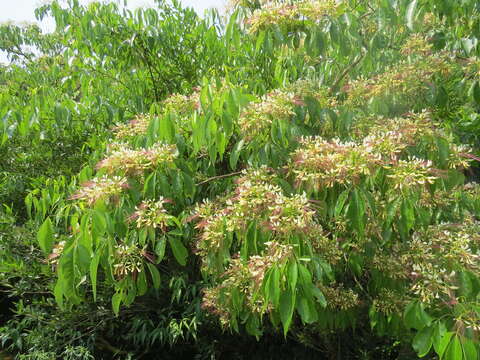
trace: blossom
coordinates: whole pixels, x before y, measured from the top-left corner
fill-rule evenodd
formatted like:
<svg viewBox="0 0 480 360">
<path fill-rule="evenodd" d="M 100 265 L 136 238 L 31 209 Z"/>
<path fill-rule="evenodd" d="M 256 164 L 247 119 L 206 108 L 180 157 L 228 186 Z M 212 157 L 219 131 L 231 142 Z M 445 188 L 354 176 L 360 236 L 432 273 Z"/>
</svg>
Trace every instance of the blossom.
<svg viewBox="0 0 480 360">
<path fill-rule="evenodd" d="M 171 95 L 160 103 L 160 115 L 164 115 L 167 113 L 172 113 L 181 117 L 182 118 L 192 113 L 199 108 L 200 104 L 199 99 L 199 92 L 197 91 L 189 95 L 173 94 Z M 145 135 L 147 131 L 153 116 L 145 114 L 139 114 L 134 119 L 127 123 L 118 125 L 113 129 L 114 131 L 116 140 L 121 141 L 127 141 L 137 136 Z"/>
<path fill-rule="evenodd" d="M 54 245 L 51 255 L 50 253 L 48 257 L 48 262 L 54 266 L 58 264 L 59 258 L 62 254 L 64 250 L 65 244 L 66 246 L 66 241 L 63 240 Z"/>
<path fill-rule="evenodd" d="M 294 115 L 294 104 L 299 101 L 295 94 L 290 92 L 286 92 L 277 89 L 266 95 L 258 102 L 251 102 L 242 112 L 238 120 L 240 132 L 247 141 L 251 141 L 254 137 L 267 134 L 274 120 L 287 120 Z"/>
<path fill-rule="evenodd" d="M 110 176 L 101 176 L 103 177 L 95 178 L 90 181 L 83 183 L 80 189 L 69 199 L 85 201 L 90 206 L 94 205 L 98 200 L 103 199 L 108 200 L 118 196 L 129 186 L 126 178 L 118 176 L 108 177 Z"/>
<path fill-rule="evenodd" d="M 386 176 L 391 179 L 394 189 L 402 190 L 418 186 L 423 186 L 429 184 L 433 184 L 437 177 L 432 175 L 432 162 L 428 160 L 424 160 L 413 157 L 410 157 L 406 160 L 399 160 L 398 162 L 385 166 L 389 170 Z"/>
<path fill-rule="evenodd" d="M 171 165 L 177 156 L 177 150 L 175 145 L 159 144 L 155 144 L 149 148 L 137 150 L 132 149 L 125 145 L 121 145 L 116 148 L 103 160 L 97 164 L 97 169 L 104 169 L 108 174 L 121 173 L 127 175 L 141 175 L 146 169 L 153 169 L 158 167 Z"/>
<path fill-rule="evenodd" d="M 375 255 L 373 263 L 373 267 L 393 279 L 409 280 L 408 285 L 408 292 L 417 297 L 425 303 L 440 302 L 450 302 L 458 287 L 457 272 L 467 270 L 477 274 L 480 270 L 478 248 L 480 241 L 480 224 L 473 219 L 467 217 L 462 224 L 444 223 L 430 226 L 414 233 L 410 241 L 393 246 L 388 252 Z"/>
<path fill-rule="evenodd" d="M 382 73 L 369 78 L 365 78 L 361 77 L 352 81 L 344 87 L 348 97 L 345 103 L 346 105 L 361 106 L 368 103 L 375 98 L 380 98 L 393 95 L 406 97 L 413 96 L 417 96 L 428 89 L 427 84 L 432 81 L 434 76 L 438 74 L 443 75 L 448 74 L 452 69 L 452 65 L 447 57 L 440 55 L 433 55 L 416 58 L 411 62 L 404 61 L 389 67 Z"/>
<path fill-rule="evenodd" d="M 432 54 L 432 44 L 429 44 L 421 34 L 412 34 L 406 41 L 402 46 L 401 51 L 402 55 L 424 55 L 424 56 Z"/>
<path fill-rule="evenodd" d="M 137 228 L 149 227 L 154 228 L 158 228 L 165 232 L 167 228 L 173 221 L 174 217 L 166 212 L 168 211 L 164 207 L 166 203 L 172 202 L 161 197 L 157 201 L 151 200 L 146 200 L 136 207 L 136 210 L 129 218 L 130 221 L 135 221 Z"/>
<path fill-rule="evenodd" d="M 141 114 L 129 122 L 128 123 L 119 125 L 114 128 L 115 138 L 118 140 L 128 139 L 137 136 L 146 134 L 151 118 L 151 116 L 147 115 Z"/>
<path fill-rule="evenodd" d="M 265 242 L 265 248 L 262 254 L 249 257 L 246 261 L 242 260 L 238 255 L 232 258 L 227 269 L 221 276 L 221 281 L 217 286 L 207 289 L 204 294 L 202 306 L 203 308 L 219 317 L 222 324 L 228 324 L 230 321 L 230 312 L 228 309 L 232 302 L 232 295 L 234 291 L 238 292 L 243 300 L 243 305 L 249 308 L 250 311 L 259 314 L 264 314 L 273 308 L 259 292 L 268 271 L 277 266 L 282 266 L 292 259 L 293 251 L 293 246 L 286 244 L 282 244 L 275 241 Z"/>
<path fill-rule="evenodd" d="M 253 223 L 256 230 L 271 233 L 276 241 L 284 241 L 294 234 L 307 237 L 312 229 L 317 229 L 316 235 L 321 234 L 318 226 L 314 221 L 314 213 L 305 194 L 299 194 L 291 196 L 284 195 L 280 187 L 274 184 L 274 178 L 266 167 L 242 172 L 242 176 L 236 181 L 237 185 L 234 191 L 229 195 L 215 203 L 207 201 L 196 209 L 191 219 L 197 219 L 196 228 L 199 232 L 197 244 L 197 252 L 207 263 L 213 254 L 220 256 L 225 253 L 225 246 L 229 246 L 233 234 L 238 234 L 236 239 L 240 242 L 246 241 L 242 235 Z"/>
<path fill-rule="evenodd" d="M 300 140 L 300 146 L 293 154 L 287 168 L 289 173 L 293 175 L 297 186 L 304 184 L 308 187 L 319 190 L 321 186 L 331 187 L 335 184 L 344 184 L 357 183 L 362 176 L 371 174 L 373 170 L 380 162 L 380 156 L 374 153 L 366 146 L 352 142 L 342 142 L 336 139 L 329 141 L 319 137 L 305 137 Z"/>
<path fill-rule="evenodd" d="M 362 119 L 354 126 L 353 131 L 357 137 L 362 138 L 363 145 L 370 148 L 372 152 L 378 153 L 388 162 L 397 158 L 406 151 L 409 147 L 417 144 L 423 138 L 433 136 L 442 136 L 442 135 L 431 118 L 430 113 L 426 111 L 418 113 L 410 113 L 398 118 L 370 117 Z"/>
<path fill-rule="evenodd" d="M 341 310 L 345 311 L 350 309 L 359 305 L 359 295 L 352 289 L 345 289 L 344 284 L 332 284 L 328 286 L 322 285 L 319 286 L 327 301 L 327 305 L 330 309 L 335 310 Z"/>
<path fill-rule="evenodd" d="M 408 300 L 396 291 L 386 288 L 382 288 L 379 292 L 378 296 L 374 299 L 372 303 L 372 307 L 375 312 L 380 312 L 388 316 L 402 313 L 403 310 Z"/>
<path fill-rule="evenodd" d="M 447 161 L 449 168 L 458 168 L 462 169 L 470 167 L 470 163 L 474 160 L 480 161 L 480 157 L 478 157 L 472 154 L 472 149 L 468 146 L 464 145 L 450 144 L 449 155 Z"/>
<path fill-rule="evenodd" d="M 200 107 L 200 99 L 199 92 L 195 92 L 191 95 L 173 94 L 166 99 L 162 102 L 162 107 L 164 113 L 170 112 L 182 117 L 192 114 Z"/>
<path fill-rule="evenodd" d="M 140 248 L 135 245 L 128 245 L 122 244 L 115 247 L 114 266 L 113 264 L 114 271 L 114 275 L 118 277 L 118 278 L 122 278 L 129 274 L 137 274 L 142 271 L 143 267 L 143 259 L 144 249 Z"/>
<path fill-rule="evenodd" d="M 309 20 L 315 22 L 319 21 L 326 17 L 334 17 L 342 14 L 342 7 L 334 0 L 303 0 L 290 4 L 271 1 L 265 2 L 261 8 L 254 11 L 252 15 L 247 21 L 250 26 L 249 31 L 253 33 L 259 30 L 272 25 L 277 25 L 281 26 L 302 24 L 305 20 Z"/>
</svg>

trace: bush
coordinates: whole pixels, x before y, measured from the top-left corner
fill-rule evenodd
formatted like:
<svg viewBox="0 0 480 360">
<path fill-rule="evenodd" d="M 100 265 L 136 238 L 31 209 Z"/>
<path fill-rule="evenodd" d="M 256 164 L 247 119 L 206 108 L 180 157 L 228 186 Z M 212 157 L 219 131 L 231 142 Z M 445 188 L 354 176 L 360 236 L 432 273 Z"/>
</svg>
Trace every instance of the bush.
<svg viewBox="0 0 480 360">
<path fill-rule="evenodd" d="M 455 5 L 432 1 L 358 3 L 354 1 L 237 2 L 225 26 L 214 12 L 205 21 L 174 4 L 121 17 L 116 5 L 78 6 L 74 1 L 64 10 L 55 2 L 38 10 L 39 16 L 51 11 L 59 27 L 52 37 L 59 37 L 71 60 L 64 65 L 73 93 L 61 87 L 54 88 L 69 106 L 54 109 L 72 124 L 77 108 L 98 110 L 85 131 L 83 168 L 77 176 L 71 176 L 80 166 L 68 166 L 67 177 L 46 180 L 26 196 L 25 211 L 37 233 L 33 273 L 44 273 L 45 298 L 34 297 L 27 307 L 16 301 L 17 315 L 5 328 L 4 342 L 24 352 L 16 339 L 23 338 L 40 356 L 68 356 L 77 346 L 84 359 L 105 352 L 125 356 L 153 355 L 158 344 L 179 355 L 190 350 L 199 357 L 239 355 L 230 344 L 252 346 L 247 335 L 265 339 L 262 356 L 270 357 L 268 343 L 280 343 L 283 336 L 299 354 L 313 349 L 329 358 L 406 358 L 430 356 L 445 359 L 477 359 L 479 350 L 480 252 L 480 186 L 474 181 L 479 158 L 477 113 L 479 101 L 477 46 L 478 5 L 473 1 Z M 48 346 L 37 343 L 40 336 L 63 329 Z M 49 328 L 32 321 L 30 313 L 45 314 Z M 216 344 L 223 330 L 234 334 Z M 20 280 L 7 277 L 2 282 L 10 285 Z M 7 252 L 25 254 L 26 248 Z M 64 128 L 65 135 L 77 130 Z"/>
</svg>

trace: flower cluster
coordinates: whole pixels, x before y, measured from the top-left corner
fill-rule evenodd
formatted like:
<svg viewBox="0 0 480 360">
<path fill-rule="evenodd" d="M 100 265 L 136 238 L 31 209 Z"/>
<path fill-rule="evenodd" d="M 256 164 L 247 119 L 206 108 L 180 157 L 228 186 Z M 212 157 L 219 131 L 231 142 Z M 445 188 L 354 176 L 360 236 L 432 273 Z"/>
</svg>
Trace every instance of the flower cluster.
<svg viewBox="0 0 480 360">
<path fill-rule="evenodd" d="M 127 175 L 142 175 L 145 170 L 172 164 L 177 155 L 176 145 L 156 144 L 147 149 L 136 150 L 132 149 L 125 145 L 114 148 L 112 152 L 103 160 L 97 164 L 97 169 L 104 169 L 108 174 L 121 173 Z"/>
<path fill-rule="evenodd" d="M 223 324 L 228 324 L 230 316 L 228 307 L 232 300 L 232 295 L 233 291 L 238 291 L 241 295 L 244 301 L 244 305 L 248 307 L 254 313 L 262 314 L 271 310 L 272 308 L 271 304 L 266 303 L 265 299 L 259 291 L 263 283 L 266 273 L 274 266 L 281 266 L 287 263 L 292 258 L 293 252 L 293 246 L 281 244 L 275 241 L 265 243 L 266 247 L 262 255 L 251 256 L 247 261 L 243 261 L 237 256 L 231 259 L 229 266 L 222 276 L 223 280 L 220 284 L 215 287 L 206 290 L 204 294 L 202 307 L 212 313 L 218 316 Z"/>
<path fill-rule="evenodd" d="M 118 140 L 126 140 L 136 136 L 142 135 L 146 134 L 150 123 L 151 117 L 147 115 L 142 114 L 137 116 L 136 118 L 125 124 L 118 125 L 114 128 L 115 138 Z"/>
<path fill-rule="evenodd" d="M 293 234 L 304 235 L 317 226 L 314 222 L 314 212 L 310 207 L 305 195 L 285 196 L 279 187 L 272 184 L 273 178 L 266 168 L 246 172 L 237 182 L 237 186 L 233 194 L 226 199 L 223 206 L 214 205 L 208 202 L 196 208 L 194 217 L 201 219 L 196 226 L 200 233 L 197 249 L 202 257 L 206 258 L 209 253 L 219 251 L 225 244 L 226 234 L 243 233 L 251 223 L 255 222 L 260 230 L 272 233 L 276 239 L 284 239 Z"/>
<path fill-rule="evenodd" d="M 343 252 L 340 248 L 337 240 L 331 237 L 326 236 L 323 228 L 319 225 L 310 228 L 307 235 L 310 242 L 312 246 L 313 251 L 318 254 L 329 263 L 333 265 L 339 263 L 342 257 Z"/>
<path fill-rule="evenodd" d="M 445 75 L 451 72 L 452 64 L 443 56 L 428 56 L 417 59 L 411 63 L 404 62 L 389 68 L 383 73 L 371 78 L 360 78 L 345 86 L 344 89 L 347 93 L 348 97 L 346 101 L 346 105 L 361 106 L 370 102 L 373 98 L 377 98 L 394 95 L 407 97 L 416 96 L 428 88 L 427 83 L 431 82 L 435 75 Z"/>
<path fill-rule="evenodd" d="M 480 183 L 471 182 L 466 184 L 465 184 L 462 189 L 463 194 L 467 196 L 471 200 L 474 202 L 478 202 L 479 206 L 480 204 Z M 480 215 L 478 217 L 480 220 Z"/>
<path fill-rule="evenodd" d="M 162 104 L 165 112 L 171 112 L 176 114 L 182 117 L 191 114 L 197 110 L 200 106 L 199 92 L 194 92 L 193 94 L 189 95 L 174 94 L 165 99 Z"/>
<path fill-rule="evenodd" d="M 398 314 L 401 314 L 407 302 L 407 299 L 402 298 L 401 294 L 393 290 L 384 288 L 380 290 L 380 291 L 376 298 L 373 300 L 372 305 L 373 311 L 382 313 L 387 316 Z"/>
<path fill-rule="evenodd" d="M 247 264 L 248 270 L 254 285 L 258 289 L 261 285 L 267 271 L 274 265 L 283 265 L 290 259 L 293 254 L 293 247 L 290 245 L 281 244 L 275 241 L 266 242 L 266 254 L 262 256 L 255 255 L 250 257 Z"/>
<path fill-rule="evenodd" d="M 225 246 L 225 221 L 224 214 L 221 213 L 206 217 L 197 216 L 203 220 L 196 224 L 195 228 L 201 232 L 196 247 L 197 253 L 201 256 L 205 258 L 210 252 L 217 252 Z M 197 214 L 192 217 L 196 217 Z"/>
<path fill-rule="evenodd" d="M 62 255 L 66 243 L 64 240 L 59 242 L 53 247 L 52 252 L 48 257 L 48 262 L 53 266 L 55 266 L 58 262 L 60 256 Z"/>
<path fill-rule="evenodd" d="M 372 151 L 382 155 L 384 157 L 392 160 L 398 157 L 407 147 L 417 145 L 422 138 L 434 135 L 441 135 L 437 129 L 428 111 L 424 111 L 420 113 L 410 113 L 403 117 L 399 118 L 388 119 L 383 117 L 377 117 L 361 119 L 354 127 L 353 131 L 356 137 L 363 138 L 363 144 L 372 148 Z"/>
<path fill-rule="evenodd" d="M 337 103 L 337 99 L 329 94 L 329 88 L 320 86 L 314 81 L 303 79 L 305 80 L 298 80 L 290 84 L 285 86 L 286 91 L 296 94 L 297 98 L 303 99 L 309 97 L 315 99 L 319 104 L 321 108 L 334 108 L 338 105 Z M 302 104 L 302 102 L 297 100 L 295 104 Z"/>
<path fill-rule="evenodd" d="M 292 92 L 289 92 L 277 89 L 263 97 L 260 102 L 254 102 L 248 105 L 242 112 L 238 120 L 240 132 L 247 141 L 251 140 L 255 137 L 262 134 L 267 134 L 274 120 L 287 120 L 294 114 L 294 106 L 302 103 L 301 99 Z"/>
<path fill-rule="evenodd" d="M 238 179 L 236 188 L 230 195 L 214 203 L 207 202 L 197 207 L 191 219 L 197 219 L 196 229 L 200 231 L 195 250 L 201 255 L 205 269 L 215 256 L 228 258 L 233 236 L 240 244 L 246 240 L 248 227 L 253 225 L 257 231 L 276 241 L 287 242 L 291 235 L 301 236 L 308 240 L 310 234 L 321 235 L 321 228 L 314 220 L 314 212 L 305 195 L 284 196 L 282 189 L 274 184 L 275 179 L 265 167 L 256 170 L 244 171 L 243 176 Z"/>
<path fill-rule="evenodd" d="M 480 248 L 480 223 L 468 218 L 461 224 L 446 224 L 434 225 L 424 230 L 415 233 L 411 241 L 405 244 L 397 245 L 390 249 L 389 254 L 378 254 L 374 260 L 374 267 L 393 279 L 400 279 L 409 280 L 409 292 L 425 303 L 436 301 L 446 302 L 455 301 L 455 293 L 458 288 L 458 280 L 457 275 L 459 271 L 468 270 L 476 274 L 480 274 L 480 256 L 478 252 Z"/>
<path fill-rule="evenodd" d="M 321 108 L 325 108 L 334 109 L 337 105 L 336 99 L 330 96 L 327 88 L 322 87 L 310 80 L 299 80 L 285 86 L 281 89 L 277 89 L 266 95 L 259 101 L 250 103 L 242 112 L 238 120 L 239 129 L 245 140 L 250 141 L 253 139 L 268 135 L 274 121 L 278 120 L 283 121 L 289 120 L 295 113 L 295 107 L 305 105 L 304 99 L 309 98 L 316 100 Z"/>
<path fill-rule="evenodd" d="M 160 104 L 161 108 L 161 114 L 173 113 L 181 117 L 184 117 L 192 113 L 198 109 L 200 105 L 199 98 L 199 92 L 197 91 L 189 95 L 173 94 L 166 99 Z M 137 136 L 146 135 L 152 116 L 150 115 L 142 114 L 137 116 L 132 120 L 125 124 L 120 124 L 113 129 L 114 131 L 116 140 L 121 141 L 127 141 Z"/>
<path fill-rule="evenodd" d="M 326 17 L 335 17 L 341 15 L 341 8 L 335 0 L 302 0 L 292 4 L 288 3 L 272 2 L 266 2 L 263 7 L 254 11 L 252 15 L 247 21 L 250 26 L 249 31 L 253 33 L 259 30 L 273 25 L 286 26 L 293 26 L 301 24 L 307 20 L 317 22 Z"/>
<path fill-rule="evenodd" d="M 420 34 L 412 34 L 403 45 L 401 49 L 401 54 L 406 56 L 411 55 L 422 55 L 424 56 L 431 55 L 432 51 L 432 45 L 427 42 L 424 37 Z"/>
<path fill-rule="evenodd" d="M 345 311 L 355 307 L 359 305 L 360 301 L 359 296 L 356 292 L 351 289 L 345 289 L 343 284 L 333 284 L 329 286 L 321 285 L 319 287 L 327 301 L 328 307 L 333 310 L 341 311 Z"/>
<path fill-rule="evenodd" d="M 154 228 L 158 228 L 162 231 L 165 232 L 168 226 L 171 225 L 174 218 L 173 216 L 169 214 L 165 208 L 165 204 L 172 202 L 161 197 L 157 201 L 151 200 L 146 200 L 136 207 L 136 211 L 129 217 L 129 221 L 135 221 L 137 228 L 142 228 L 147 227 Z"/>
<path fill-rule="evenodd" d="M 109 200 L 115 198 L 127 188 L 128 188 L 128 183 L 126 178 L 117 176 L 110 177 L 108 176 L 103 176 L 98 178 L 95 178 L 90 181 L 83 183 L 81 188 L 76 193 L 69 198 L 72 200 L 78 200 L 85 201 L 90 206 L 94 205 L 98 200 L 103 199 Z"/>
<path fill-rule="evenodd" d="M 133 274 L 135 275 L 142 271 L 143 265 L 144 250 L 135 245 L 120 245 L 116 247 L 113 269 L 114 267 L 114 275 L 119 278 L 123 278 L 129 274 Z"/>
<path fill-rule="evenodd" d="M 432 174 L 432 165 L 431 161 L 427 161 L 413 157 L 410 157 L 406 160 L 400 160 L 397 162 L 387 166 L 388 172 L 387 177 L 390 178 L 394 189 L 402 191 L 414 187 L 424 186 L 428 184 L 433 184 L 437 177 Z"/>
<path fill-rule="evenodd" d="M 341 142 L 336 139 L 329 141 L 319 137 L 307 137 L 300 140 L 301 147 L 294 152 L 290 162 L 287 166 L 289 173 L 293 175 L 297 186 L 304 185 L 308 188 L 314 189 L 318 191 L 321 187 L 331 187 L 335 184 L 345 184 L 358 183 L 361 177 L 372 174 L 373 169 L 380 163 L 380 156 L 370 151 L 368 147 L 352 142 Z"/>
<path fill-rule="evenodd" d="M 470 167 L 470 163 L 474 160 L 480 161 L 480 158 L 472 154 L 472 149 L 465 145 L 458 145 L 451 143 L 449 150 L 449 155 L 447 160 L 449 168 L 464 169 Z"/>
<path fill-rule="evenodd" d="M 230 294 L 224 294 L 224 289 L 219 286 L 213 287 L 204 289 L 203 292 L 202 304 L 201 305 L 202 309 L 219 318 L 219 320 L 222 326 L 225 327 L 229 326 L 231 322 L 231 312 L 230 303 L 226 304 L 224 298 L 227 297 L 228 298 Z"/>
<path fill-rule="evenodd" d="M 446 209 L 450 207 L 455 207 L 461 199 L 463 191 L 462 187 L 447 190 L 435 190 L 434 192 L 424 191 L 420 193 L 420 197 L 417 204 L 420 206 L 427 208 L 439 208 Z"/>
<path fill-rule="evenodd" d="M 270 214 L 267 224 L 270 230 L 278 234 L 287 235 L 295 232 L 302 231 L 306 232 L 311 228 L 313 221 L 314 211 L 310 208 L 305 194 L 297 195 L 291 197 L 279 196 L 275 197 L 275 202 L 268 207 L 268 211 Z"/>
</svg>

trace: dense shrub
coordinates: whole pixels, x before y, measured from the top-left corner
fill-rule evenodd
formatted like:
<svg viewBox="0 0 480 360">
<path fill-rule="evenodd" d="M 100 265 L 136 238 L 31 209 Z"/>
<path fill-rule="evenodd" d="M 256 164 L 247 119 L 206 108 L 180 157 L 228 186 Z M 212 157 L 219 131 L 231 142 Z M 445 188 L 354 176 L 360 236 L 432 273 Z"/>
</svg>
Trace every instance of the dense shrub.
<svg viewBox="0 0 480 360">
<path fill-rule="evenodd" d="M 432 357 L 473 360 L 479 357 L 480 291 L 480 188 L 478 184 L 480 87 L 477 42 L 480 20 L 475 0 L 456 5 L 441 1 L 241 1 L 234 3 L 226 25 L 214 11 L 204 21 L 176 4 L 130 13 L 110 4 L 81 7 L 73 0 L 65 10 L 55 2 L 36 10 L 39 17 L 51 12 L 58 26 L 52 35 L 41 35 L 33 29 L 2 28 L 6 40 L 2 45 L 18 63 L 4 69 L 0 107 L 5 113 L 2 152 L 19 143 L 25 150 L 21 160 L 12 159 L 3 171 L 7 179 L 16 175 L 31 192 L 5 184 L 2 191 L 16 208 L 5 207 L 5 228 L 0 239 L 7 255 L 1 262 L 1 283 L 14 298 L 15 315 L 3 329 L 2 341 L 13 350 L 40 358 L 58 357 L 87 358 L 107 352 L 124 357 L 154 355 L 159 345 L 176 356 L 239 357 L 236 347 L 255 348 L 254 339 L 261 341 L 263 357 L 271 357 L 269 344 L 286 343 L 299 357 L 315 351 L 330 359 Z M 22 218 L 13 216 L 23 195 L 28 222 L 8 232 Z M 43 175 L 34 179 L 41 148 L 48 149 Z M 77 156 L 74 161 L 58 159 L 57 147 Z M 32 44 L 44 55 L 22 54 Z M 12 82 L 17 76 L 25 79 L 25 89 Z M 34 66 L 44 62 L 51 67 L 39 72 Z M 56 333 L 47 345 L 38 339 Z M 20 287 L 35 283 L 36 293 Z"/>
</svg>

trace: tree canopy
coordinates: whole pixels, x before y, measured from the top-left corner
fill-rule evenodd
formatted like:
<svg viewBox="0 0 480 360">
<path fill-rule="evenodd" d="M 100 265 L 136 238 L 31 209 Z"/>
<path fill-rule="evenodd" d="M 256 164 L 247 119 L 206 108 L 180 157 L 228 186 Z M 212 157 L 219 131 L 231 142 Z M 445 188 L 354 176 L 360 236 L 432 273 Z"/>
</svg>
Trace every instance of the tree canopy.
<svg viewBox="0 0 480 360">
<path fill-rule="evenodd" d="M 363 0 L 233 1 L 226 16 L 212 10 L 202 18 L 178 2 L 157 1 L 157 7 L 130 11 L 112 3 L 93 3 L 85 7 L 73 0 L 64 5 L 56 1 L 36 9 L 37 17 L 53 16 L 56 30 L 44 35 L 37 26 L 0 25 L 0 48 L 8 53 L 11 63 L 0 69 L 0 198 L 3 205 L 0 218 L 0 289 L 16 308 L 0 332 L 1 343 L 22 359 L 88 358 L 156 356 L 158 347 L 188 345 L 197 356 L 228 356 L 229 350 L 212 342 L 224 333 L 241 341 L 290 341 L 331 359 L 408 359 L 422 357 L 452 360 L 477 360 L 480 356 L 480 119 L 479 57 L 480 7 L 477 1 L 411 0 Z"/>
</svg>

